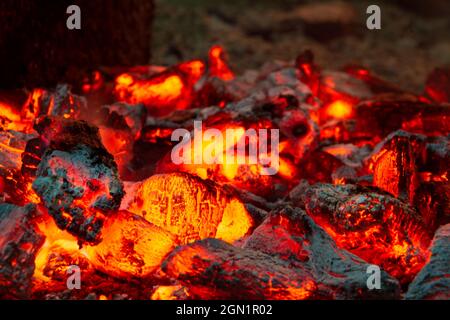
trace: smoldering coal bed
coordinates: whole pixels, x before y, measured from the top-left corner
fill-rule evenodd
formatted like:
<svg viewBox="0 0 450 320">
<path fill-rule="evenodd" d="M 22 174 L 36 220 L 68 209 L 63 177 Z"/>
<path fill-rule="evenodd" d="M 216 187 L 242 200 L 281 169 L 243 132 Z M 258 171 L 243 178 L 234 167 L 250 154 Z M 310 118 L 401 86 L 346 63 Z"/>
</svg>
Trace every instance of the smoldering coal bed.
<svg viewBox="0 0 450 320">
<path fill-rule="evenodd" d="M 338 71 L 321 70 L 314 62 L 311 52 L 302 53 L 294 62 L 274 62 L 236 77 L 228 65 L 224 49 L 217 46 L 211 48 L 207 59 L 190 60 L 167 68 L 152 66 L 95 71 L 80 84 L 81 91 L 73 93 L 69 85 L 62 84 L 53 89 L 6 92 L 0 98 L 0 184 L 2 199 L 0 206 L 0 297 L 16 299 L 428 299 L 449 299 L 450 187 L 449 183 L 450 143 L 449 71 L 441 69 L 431 73 L 424 94 L 408 93 L 357 66 Z M 232 128 L 238 137 L 231 145 L 201 135 L 201 149 L 196 148 L 193 140 L 184 146 L 185 157 L 194 159 L 208 147 L 218 160 L 233 150 L 242 162 L 174 163 L 170 155 L 178 142 L 171 136 L 177 128 L 193 132 L 194 121 L 201 121 L 202 129 L 214 129 L 221 134 Z M 245 134 L 251 130 L 280 130 L 277 147 L 259 150 L 259 154 L 268 158 L 276 152 L 279 160 L 276 175 L 263 174 L 266 167 L 249 159 L 251 138 Z M 66 285 L 74 265 L 80 270 L 81 287 L 73 291 Z M 379 283 L 368 278 L 379 270 Z"/>
</svg>

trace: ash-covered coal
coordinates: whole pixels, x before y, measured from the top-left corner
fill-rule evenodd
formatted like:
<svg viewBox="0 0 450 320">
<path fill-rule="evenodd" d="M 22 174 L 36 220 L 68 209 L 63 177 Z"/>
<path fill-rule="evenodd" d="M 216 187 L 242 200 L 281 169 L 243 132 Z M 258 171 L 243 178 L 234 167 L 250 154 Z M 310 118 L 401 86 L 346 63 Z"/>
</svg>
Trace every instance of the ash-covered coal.
<svg viewBox="0 0 450 320">
<path fill-rule="evenodd" d="M 381 276 L 382 282 L 382 290 L 369 290 L 367 284 L 367 263 L 349 252 L 339 249 L 331 238 L 301 210 L 288 208 L 284 210 L 272 213 L 254 232 L 245 243 L 242 249 L 214 239 L 201 240 L 194 243 L 176 248 L 162 264 L 162 270 L 182 283 L 195 298 L 206 299 L 224 299 L 236 297 L 243 299 L 321 299 L 328 298 L 339 299 L 362 298 L 398 298 L 400 290 L 396 280 L 383 271 Z"/>
<path fill-rule="evenodd" d="M 392 196 L 376 188 L 356 185 L 335 185 L 318 183 L 306 189 L 303 199 L 307 213 L 330 234 L 340 247 L 348 250 L 371 263 L 377 264 L 404 283 L 408 283 L 427 261 L 427 249 L 430 239 L 430 235 L 423 222 L 422 218 L 414 208 Z"/>
<path fill-rule="evenodd" d="M 97 243 L 101 240 L 101 231 L 104 219 L 112 212 L 118 209 L 123 195 L 123 186 L 118 175 L 117 167 L 111 155 L 106 151 L 101 143 L 98 133 L 98 129 L 82 121 L 64 120 L 53 118 L 45 118 L 38 126 L 40 138 L 47 145 L 37 168 L 36 177 L 33 183 L 33 188 L 39 196 L 59 227 L 78 237 L 80 242 Z"/>
<path fill-rule="evenodd" d="M 410 285 L 406 294 L 406 299 L 412 299 L 416 300 L 423 299 L 429 299 L 450 300 L 450 224 L 446 224 L 438 229 L 430 246 L 431 256 L 428 262 L 418 274 Z"/>
<path fill-rule="evenodd" d="M 35 257 L 37 252 L 44 242 L 44 237 L 39 232 L 36 225 L 33 220 L 36 212 L 36 207 L 33 205 L 28 205 L 24 207 L 20 207 L 10 204 L 0 204 L 0 299 L 24 299 L 29 297 L 31 293 L 32 279 L 35 267 Z"/>
</svg>

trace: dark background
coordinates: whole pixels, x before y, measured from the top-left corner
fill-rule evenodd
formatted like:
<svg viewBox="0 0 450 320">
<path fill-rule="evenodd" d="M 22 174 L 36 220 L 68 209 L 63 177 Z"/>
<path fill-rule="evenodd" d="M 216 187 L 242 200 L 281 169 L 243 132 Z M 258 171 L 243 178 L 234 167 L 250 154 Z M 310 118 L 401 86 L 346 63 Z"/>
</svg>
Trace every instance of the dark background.
<svg viewBox="0 0 450 320">
<path fill-rule="evenodd" d="M 348 63 L 356 63 L 366 66 L 379 75 L 409 90 L 420 91 L 427 75 L 435 66 L 450 66 L 450 0 L 403 0 L 377 1 L 354 0 L 347 1 L 269 0 L 155 0 L 156 10 L 153 32 L 153 63 L 171 64 L 177 61 L 199 56 L 204 56 L 209 46 L 214 43 L 222 43 L 228 51 L 232 65 L 238 72 L 250 68 L 258 68 L 266 61 L 274 59 L 292 60 L 301 51 L 308 48 L 314 52 L 317 62 L 325 68 L 339 68 Z M 381 30 L 370 31 L 366 27 L 366 7 L 372 3 L 381 6 Z"/>
<path fill-rule="evenodd" d="M 186 59 L 206 57 L 208 49 L 212 44 L 222 44 L 228 52 L 232 67 L 238 74 L 249 68 L 260 68 L 265 62 L 277 59 L 292 60 L 303 50 L 311 49 L 315 55 L 316 61 L 322 68 L 337 69 L 349 64 L 357 64 L 367 67 L 376 74 L 408 90 L 421 92 L 427 76 L 434 67 L 450 66 L 450 0 L 379 0 L 375 1 L 357 0 L 338 1 L 332 0 L 113 0 L 0 0 L 0 89 L 20 87 L 53 86 L 60 82 L 79 83 L 85 73 L 103 66 L 126 66 L 147 64 L 170 65 Z M 71 4 L 78 4 L 82 11 L 82 30 L 72 31 L 67 30 L 65 8 Z M 374 3 L 381 7 L 381 30 L 367 30 L 366 25 L 366 7 Z"/>
</svg>

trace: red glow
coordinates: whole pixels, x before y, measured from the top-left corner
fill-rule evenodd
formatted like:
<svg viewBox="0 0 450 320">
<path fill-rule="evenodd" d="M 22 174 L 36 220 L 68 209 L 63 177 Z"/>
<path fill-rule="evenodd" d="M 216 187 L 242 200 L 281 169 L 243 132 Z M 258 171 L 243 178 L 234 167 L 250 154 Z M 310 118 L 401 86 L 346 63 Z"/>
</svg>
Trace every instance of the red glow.
<svg viewBox="0 0 450 320">
<path fill-rule="evenodd" d="M 219 78 L 225 81 L 229 81 L 234 79 L 234 73 L 231 71 L 226 62 L 224 49 L 220 46 L 216 45 L 211 48 L 209 52 L 209 71 L 211 75 Z"/>
</svg>

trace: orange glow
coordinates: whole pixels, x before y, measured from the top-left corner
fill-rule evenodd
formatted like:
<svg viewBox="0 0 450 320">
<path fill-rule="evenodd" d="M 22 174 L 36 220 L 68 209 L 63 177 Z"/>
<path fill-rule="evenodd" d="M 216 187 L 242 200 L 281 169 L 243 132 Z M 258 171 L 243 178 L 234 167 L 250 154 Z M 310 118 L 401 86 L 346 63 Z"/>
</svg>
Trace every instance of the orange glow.
<svg viewBox="0 0 450 320">
<path fill-rule="evenodd" d="M 0 129 L 21 131 L 25 129 L 26 125 L 21 120 L 20 113 L 11 106 L 5 103 L 0 102 Z"/>
<path fill-rule="evenodd" d="M 79 250 L 78 240 L 67 232 L 59 229 L 56 225 L 53 219 L 50 216 L 47 215 L 39 217 L 38 228 L 41 234 L 45 235 L 45 241 L 43 245 L 36 254 L 34 278 L 40 281 L 47 282 L 51 280 L 48 276 L 46 276 L 44 271 L 47 267 L 49 263 L 49 258 L 52 253 L 66 251 L 83 255 L 84 256 L 86 254 L 84 250 Z"/>
<path fill-rule="evenodd" d="M 143 101 L 151 101 L 155 100 L 158 101 L 171 100 L 176 98 L 180 96 L 182 92 L 183 86 L 182 81 L 179 76 L 171 75 L 166 78 L 159 81 L 156 81 L 146 86 L 140 86 L 135 83 L 131 90 L 132 94 L 131 103 L 137 103 Z M 130 83 L 130 78 L 125 78 L 125 82 L 122 77 L 118 82 L 119 86 L 127 85 L 132 85 L 133 82 Z"/>
<path fill-rule="evenodd" d="M 204 62 L 200 60 L 193 60 L 191 61 L 185 62 L 178 65 L 178 69 L 188 76 L 190 85 L 193 85 L 204 75 L 206 67 Z"/>
<path fill-rule="evenodd" d="M 240 199 L 226 193 L 220 186 L 215 184 L 210 181 L 206 182 L 194 176 L 183 173 L 172 173 L 174 174 L 155 175 L 144 181 L 136 191 L 134 200 L 130 205 L 128 210 L 143 217 L 150 222 L 170 232 L 177 237 L 179 243 L 184 244 L 197 240 L 211 237 L 215 237 L 231 243 L 246 235 L 254 223 Z"/>
<path fill-rule="evenodd" d="M 22 108 L 22 118 L 27 120 L 32 121 L 38 116 L 41 108 L 41 100 L 44 94 L 45 94 L 45 90 L 37 88 L 32 91 L 28 96 L 28 98 Z"/>
<path fill-rule="evenodd" d="M 105 127 L 100 127 L 99 132 L 101 139 L 102 143 L 108 152 L 113 156 L 116 163 L 119 169 L 119 174 L 122 170 L 128 163 L 131 159 L 133 155 L 132 151 L 133 141 L 133 137 L 131 133 L 127 131 L 123 130 L 119 130 Z"/>
<path fill-rule="evenodd" d="M 272 155 L 272 150 L 268 149 L 266 153 L 259 153 L 255 156 L 249 154 L 250 138 L 256 147 L 260 141 L 258 135 L 251 137 L 245 133 L 247 129 L 254 129 L 265 128 L 266 124 L 262 123 L 254 124 L 247 127 L 240 123 L 229 123 L 217 125 L 213 128 L 221 132 L 223 139 L 208 139 L 204 134 L 202 139 L 201 148 L 196 145 L 194 139 L 187 143 L 183 150 L 183 157 L 188 160 L 178 165 L 171 165 L 170 159 L 160 162 L 157 172 L 164 173 L 177 171 L 188 172 L 204 179 L 209 179 L 221 183 L 230 183 L 237 187 L 254 192 L 258 192 L 263 193 L 271 188 L 274 176 L 265 174 L 268 168 L 260 163 L 262 159 L 269 161 L 277 161 Z M 284 179 L 293 179 L 298 173 L 297 169 L 290 160 L 284 158 L 280 155 L 278 158 L 279 165 L 276 177 Z M 289 141 L 279 143 L 279 154 L 283 150 L 289 147 Z M 231 135 L 227 139 L 227 130 L 233 130 Z M 196 163 L 195 159 L 202 159 L 201 163 Z M 242 150 L 238 145 L 245 146 Z"/>
<path fill-rule="evenodd" d="M 103 240 L 99 245 L 86 247 L 87 254 L 92 264 L 98 269 L 110 275 L 122 278 L 137 277 L 146 277 L 153 273 L 160 264 L 164 258 L 173 248 L 175 244 L 174 237 L 167 232 L 145 220 L 141 217 L 126 211 L 120 211 L 107 219 L 103 227 Z"/>
<path fill-rule="evenodd" d="M 329 116 L 333 118 L 340 119 L 346 119 L 351 117 L 353 112 L 353 109 L 351 104 L 343 100 L 338 100 L 333 102 L 326 107 L 326 114 Z"/>
<path fill-rule="evenodd" d="M 217 77 L 225 81 L 229 81 L 234 79 L 234 73 L 231 71 L 226 62 L 224 49 L 220 46 L 214 46 L 210 48 L 209 55 L 209 71 L 210 75 Z"/>
<path fill-rule="evenodd" d="M 346 230 L 333 225 L 326 216 L 318 215 L 312 215 L 314 220 L 333 238 L 340 247 L 350 251 L 360 257 L 371 263 L 379 265 L 392 275 L 397 278 L 402 282 L 408 282 L 422 267 L 426 261 L 428 253 L 421 237 L 420 232 L 412 239 L 408 238 L 405 228 L 399 220 L 399 216 L 408 214 L 410 213 L 400 212 L 392 204 L 386 203 L 382 218 L 376 218 L 371 211 L 373 206 L 376 206 L 378 202 L 377 198 L 362 195 L 359 197 L 368 197 L 371 201 L 360 205 L 358 196 L 345 205 L 358 206 L 358 210 L 352 209 L 351 212 L 345 212 Z M 406 224 L 409 228 L 413 228 L 411 223 L 410 225 Z"/>
<path fill-rule="evenodd" d="M 20 117 L 19 113 L 15 110 L 9 105 L 0 102 L 0 117 L 2 117 L 6 118 L 11 121 L 20 121 Z"/>
<path fill-rule="evenodd" d="M 167 114 L 174 110 L 187 108 L 191 104 L 190 89 L 186 86 L 181 76 L 173 72 L 164 72 L 147 79 L 138 79 L 129 74 L 123 74 L 117 77 L 115 85 L 115 92 L 116 96 L 120 101 L 124 101 L 131 104 L 143 103 L 144 104 L 158 114 Z"/>
<path fill-rule="evenodd" d="M 353 152 L 355 147 L 353 145 L 337 144 L 336 145 L 330 146 L 323 149 L 323 151 L 324 151 L 336 157 L 345 157 L 350 156 Z"/>
<path fill-rule="evenodd" d="M 175 285 L 171 286 L 160 286 L 155 290 L 151 296 L 150 300 L 178 300 L 177 296 L 176 295 L 177 292 L 182 291 L 184 295 L 184 296 L 188 296 L 188 294 L 186 288 L 180 285 Z"/>
</svg>

